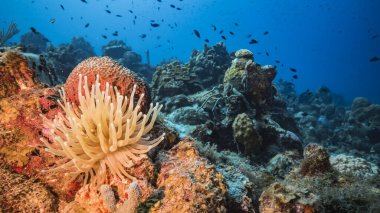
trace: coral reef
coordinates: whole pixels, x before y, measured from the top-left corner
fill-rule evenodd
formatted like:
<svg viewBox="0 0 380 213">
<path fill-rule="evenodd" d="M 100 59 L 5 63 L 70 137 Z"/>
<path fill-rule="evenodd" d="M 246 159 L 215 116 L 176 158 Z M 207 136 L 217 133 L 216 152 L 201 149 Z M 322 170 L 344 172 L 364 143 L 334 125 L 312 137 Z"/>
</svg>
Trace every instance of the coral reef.
<svg viewBox="0 0 380 213">
<path fill-rule="evenodd" d="M 304 151 L 304 158 L 299 167 L 295 167 L 282 181 L 275 182 L 263 192 L 260 198 L 260 212 L 338 212 L 361 211 L 367 212 L 380 211 L 378 203 L 380 196 L 379 186 L 375 180 L 367 179 L 358 179 L 354 177 L 345 175 L 333 169 L 329 161 L 329 153 L 322 147 L 316 144 L 309 144 Z"/>
<path fill-rule="evenodd" d="M 226 48 L 224 43 L 220 42 L 213 46 L 209 46 L 205 45 L 203 51 L 199 51 L 195 50 L 193 51 L 188 65 L 190 72 L 195 74 L 204 88 L 208 88 L 212 85 L 222 83 L 222 79 L 224 75 L 225 70 L 230 66 L 230 62 L 231 58 Z"/>
<path fill-rule="evenodd" d="M 102 55 L 110 57 L 115 60 L 119 63 L 126 67 L 127 67 L 132 70 L 138 75 L 139 75 L 145 79 L 145 80 L 149 81 L 153 78 L 152 77 L 154 71 L 154 67 L 149 66 L 149 52 L 148 50 L 147 57 L 147 63 L 145 64 L 142 63 L 142 57 L 137 53 L 133 51 L 131 47 L 126 46 L 126 45 L 123 41 L 119 40 L 112 40 L 106 45 L 102 47 Z"/>
<path fill-rule="evenodd" d="M 205 159 L 200 157 L 193 141 L 189 139 L 185 139 L 180 142 L 169 151 L 165 153 L 160 153 L 158 159 L 160 162 L 160 171 L 157 180 L 157 186 L 160 188 L 165 189 L 164 198 L 151 209 L 151 212 L 222 212 L 226 212 L 226 201 L 225 199 L 226 187 L 223 182 L 223 178 L 221 174 L 217 173 L 214 166 Z"/>
<path fill-rule="evenodd" d="M 38 54 L 42 53 L 46 51 L 49 40 L 39 32 L 33 33 L 35 32 L 29 32 L 27 33 L 22 35 L 20 40 L 20 44 L 23 48 L 25 52 L 28 52 Z"/>
<path fill-rule="evenodd" d="M 0 77 L 1 82 L 0 91 L 0 98 L 8 97 L 17 94 L 39 88 L 42 88 L 42 86 L 38 81 L 36 77 L 35 72 L 28 66 L 28 62 L 25 57 L 23 57 L 21 53 L 16 50 L 8 50 L 0 54 L 0 69 L 2 73 Z"/>
<path fill-rule="evenodd" d="M 0 168 L 0 189 L 1 193 L 0 200 L 0 210 L 3 212 L 16 212 L 22 210 L 27 210 L 31 212 L 56 212 L 58 208 L 58 201 L 53 195 L 51 191 L 40 182 L 32 177 L 32 179 L 28 178 L 23 175 L 12 172 L 5 168 Z"/>
<path fill-rule="evenodd" d="M 52 64 L 57 75 L 62 76 L 63 79 L 66 79 L 69 75 L 74 67 L 82 61 L 90 57 L 95 56 L 95 53 L 92 46 L 82 37 L 74 37 L 69 44 L 62 44 L 57 47 L 53 47 L 52 45 L 48 46 L 46 53 L 46 59 Z"/>
<path fill-rule="evenodd" d="M 335 169 L 341 173 L 345 174 L 352 175 L 359 177 L 370 177 L 374 176 L 379 175 L 380 170 L 379 169 L 375 164 L 364 159 L 359 157 L 356 157 L 344 154 L 338 154 L 340 155 L 332 156 L 330 159 L 331 164 L 334 168 Z"/>
</svg>

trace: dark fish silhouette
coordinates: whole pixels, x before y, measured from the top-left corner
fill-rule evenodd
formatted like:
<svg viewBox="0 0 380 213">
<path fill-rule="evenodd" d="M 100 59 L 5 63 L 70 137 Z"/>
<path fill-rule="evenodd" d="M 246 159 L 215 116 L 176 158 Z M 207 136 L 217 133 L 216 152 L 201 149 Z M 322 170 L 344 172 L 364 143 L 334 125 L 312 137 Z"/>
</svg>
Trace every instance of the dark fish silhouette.
<svg viewBox="0 0 380 213">
<path fill-rule="evenodd" d="M 194 28 L 194 33 L 199 39 L 201 37 L 199 32 L 195 29 Z"/>
<path fill-rule="evenodd" d="M 79 0 L 84 3 L 89 3 L 85 0 Z"/>
<path fill-rule="evenodd" d="M 224 40 L 226 40 L 226 37 L 222 35 L 221 38 Z"/>
<path fill-rule="evenodd" d="M 371 38 L 371 39 L 375 39 L 380 36 L 377 34 L 375 35 L 374 34 Z"/>
<path fill-rule="evenodd" d="M 251 39 L 249 43 L 250 44 L 257 44 L 259 42 L 257 40 L 253 39 Z"/>
<path fill-rule="evenodd" d="M 141 33 L 140 38 L 146 38 L 148 36 L 146 34 L 142 34 Z"/>
<path fill-rule="evenodd" d="M 131 10 L 127 10 L 131 13 L 133 13 L 133 11 Z"/>
<path fill-rule="evenodd" d="M 30 27 L 30 30 L 33 32 L 31 33 L 38 34 L 37 30 L 33 27 Z"/>
<path fill-rule="evenodd" d="M 298 72 L 297 71 L 296 69 L 291 67 L 290 70 L 290 71 L 294 72 Z"/>
<path fill-rule="evenodd" d="M 122 15 L 117 14 L 116 17 L 122 17 Z"/>
<path fill-rule="evenodd" d="M 111 11 L 107 9 L 108 10 L 104 10 L 108 13 L 111 14 Z"/>
<path fill-rule="evenodd" d="M 170 7 L 175 8 L 175 5 L 171 4 L 170 3 Z"/>
<path fill-rule="evenodd" d="M 116 32 L 112 33 L 113 36 L 118 36 L 118 31 L 114 31 Z"/>
<path fill-rule="evenodd" d="M 266 55 L 269 56 L 269 54 L 270 53 L 266 52 Z"/>
<path fill-rule="evenodd" d="M 62 10 L 65 10 L 64 6 L 61 4 L 60 6 Z"/>
<path fill-rule="evenodd" d="M 162 0 L 157 0 L 158 2 L 162 2 Z"/>
<path fill-rule="evenodd" d="M 298 76 L 297 75 L 293 75 L 292 78 L 294 79 L 298 79 Z"/>
<path fill-rule="evenodd" d="M 275 60 L 276 63 L 282 63 L 278 60 Z"/>
<path fill-rule="evenodd" d="M 152 27 L 156 27 L 154 28 L 161 26 L 157 23 L 152 23 L 150 24 Z"/>
<path fill-rule="evenodd" d="M 55 17 L 54 19 L 53 17 L 51 20 L 50 18 L 50 23 L 54 24 L 56 21 Z"/>
<path fill-rule="evenodd" d="M 209 43 L 209 39 L 205 39 L 205 42 L 208 43 Z"/>
<path fill-rule="evenodd" d="M 216 29 L 217 29 L 215 25 L 211 25 L 214 31 L 216 31 Z"/>
<path fill-rule="evenodd" d="M 178 7 L 175 9 L 179 10 L 183 10 L 181 8 Z"/>
<path fill-rule="evenodd" d="M 266 31 L 262 34 L 264 35 L 268 35 L 269 33 L 270 32 Z"/>
<path fill-rule="evenodd" d="M 239 26 L 239 24 L 238 23 L 234 23 L 235 26 Z"/>
<path fill-rule="evenodd" d="M 225 31 L 221 30 L 220 29 L 219 34 L 221 34 Z"/>
<path fill-rule="evenodd" d="M 252 34 L 249 34 L 245 37 L 250 38 L 252 37 Z"/>
<path fill-rule="evenodd" d="M 107 39 L 107 36 L 106 35 L 102 35 L 103 38 L 106 39 Z"/>
<path fill-rule="evenodd" d="M 376 56 L 372 57 L 369 61 L 371 62 L 375 62 L 380 60 L 380 58 L 379 58 Z"/>
<path fill-rule="evenodd" d="M 85 28 L 89 27 L 90 23 L 87 23 L 85 26 Z"/>
<path fill-rule="evenodd" d="M 233 37 L 234 33 L 234 32 L 231 31 L 229 32 Z"/>
</svg>

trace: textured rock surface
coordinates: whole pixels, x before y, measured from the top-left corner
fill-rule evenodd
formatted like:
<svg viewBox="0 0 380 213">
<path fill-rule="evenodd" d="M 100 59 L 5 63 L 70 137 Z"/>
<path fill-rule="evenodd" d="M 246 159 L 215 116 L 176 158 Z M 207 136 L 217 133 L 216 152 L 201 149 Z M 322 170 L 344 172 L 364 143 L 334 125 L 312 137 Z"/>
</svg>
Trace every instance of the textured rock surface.
<svg viewBox="0 0 380 213">
<path fill-rule="evenodd" d="M 29 178 L 23 175 L 15 173 L 10 171 L 5 168 L 0 168 L 0 212 L 16 212 L 28 210 L 26 211 L 31 212 L 57 212 L 58 206 L 58 200 L 50 190 L 43 184 L 37 180 L 33 178 Z"/>
<path fill-rule="evenodd" d="M 157 181 L 157 187 L 158 187 L 164 190 L 164 197 L 150 212 L 226 212 L 226 200 L 225 196 L 226 190 L 222 175 L 216 172 L 215 167 L 205 159 L 199 156 L 199 154 L 195 147 L 194 142 L 190 139 L 185 139 L 168 151 L 159 155 L 160 166 L 160 170 Z"/>
<path fill-rule="evenodd" d="M 368 161 L 362 158 L 358 157 L 356 157 L 344 154 L 338 154 L 340 155 L 332 156 L 330 159 L 332 166 L 341 173 L 346 174 L 352 174 L 359 177 L 369 177 L 379 175 L 380 169 L 375 164 Z"/>
</svg>

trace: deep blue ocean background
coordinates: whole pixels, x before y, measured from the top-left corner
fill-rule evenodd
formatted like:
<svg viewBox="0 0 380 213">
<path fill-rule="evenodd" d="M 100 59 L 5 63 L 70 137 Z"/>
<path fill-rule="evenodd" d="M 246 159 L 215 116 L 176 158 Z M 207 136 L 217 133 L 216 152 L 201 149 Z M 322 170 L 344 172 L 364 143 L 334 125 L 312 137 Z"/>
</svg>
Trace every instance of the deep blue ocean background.
<svg viewBox="0 0 380 213">
<path fill-rule="evenodd" d="M 209 46 L 222 41 L 220 29 L 226 38 L 225 43 L 229 51 L 247 48 L 254 52 L 256 63 L 276 65 L 275 60 L 280 60 L 277 78 L 283 78 L 294 82 L 298 91 L 303 91 L 307 89 L 315 90 L 324 84 L 336 93 L 344 95 L 348 103 L 356 96 L 364 96 L 375 102 L 380 103 L 380 61 L 374 62 L 368 61 L 375 56 L 380 57 L 380 0 L 295 0 L 291 1 L 275 0 L 238 0 L 234 1 L 210 0 L 152 0 L 89 0 L 85 3 L 79 0 L 2 0 L 0 10 L 0 28 L 7 26 L 10 21 L 16 22 L 21 32 L 10 41 L 19 41 L 21 35 L 30 31 L 30 27 L 34 27 L 56 46 L 62 43 L 69 43 L 74 36 L 82 36 L 93 45 L 97 54 L 101 54 L 101 47 L 114 39 L 124 40 L 135 51 L 144 56 L 145 51 L 149 49 L 152 63 L 157 64 L 163 60 L 175 57 L 187 63 L 193 49 L 202 49 L 206 39 L 210 40 Z M 290 67 L 297 69 L 298 80 L 291 79 L 294 73 L 290 71 Z M 156 28 L 150 27 L 151 19 L 161 25 Z M 193 33 L 194 29 L 200 32 L 201 39 L 197 38 Z M 258 44 L 249 44 L 250 39 L 256 39 Z M 118 30 L 118 37 L 111 34 Z M 146 38 L 141 38 L 141 34 L 147 34 Z M 212 25 L 216 25 L 217 31 L 213 30 Z M 105 40 L 101 35 L 105 35 L 109 38 Z M 84 27 L 89 22 L 89 28 Z M 112 12 L 107 14 L 106 9 Z M 251 38 L 246 37 L 251 34 Z"/>
</svg>

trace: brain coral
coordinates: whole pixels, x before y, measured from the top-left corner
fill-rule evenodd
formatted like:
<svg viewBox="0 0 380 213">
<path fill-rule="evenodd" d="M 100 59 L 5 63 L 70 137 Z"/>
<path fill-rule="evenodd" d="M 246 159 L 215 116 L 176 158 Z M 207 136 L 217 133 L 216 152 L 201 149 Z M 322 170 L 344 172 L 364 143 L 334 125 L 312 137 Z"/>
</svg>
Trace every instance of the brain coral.
<svg viewBox="0 0 380 213">
<path fill-rule="evenodd" d="M 139 98 L 141 94 L 144 94 L 144 97 L 141 102 L 141 108 L 144 112 L 148 109 L 150 101 L 149 90 L 145 83 L 130 70 L 120 65 L 115 61 L 108 57 L 92 57 L 83 61 L 76 66 L 71 73 L 67 79 L 64 87 L 68 100 L 76 105 L 79 104 L 78 92 L 79 75 L 87 76 L 88 85 L 91 85 L 95 83 L 96 77 L 98 74 L 100 77 L 99 81 L 101 86 L 101 90 L 105 90 L 105 82 L 107 82 L 111 85 L 117 88 L 120 94 L 124 96 L 130 96 L 133 89 L 133 85 L 136 85 L 135 92 L 136 98 Z M 82 89 L 82 93 L 85 91 Z"/>
<path fill-rule="evenodd" d="M 121 95 L 116 86 L 113 89 L 108 82 L 103 85 L 100 82 L 100 78 L 98 75 L 94 83 L 89 90 L 88 82 L 88 78 L 84 76 L 84 84 L 82 84 L 82 75 L 79 73 L 77 94 L 79 105 L 72 104 L 66 96 L 64 88 L 61 91 L 61 97 L 63 102 L 59 102 L 66 115 L 58 114 L 52 122 L 44 117 L 44 126 L 51 130 L 54 140 L 52 144 L 43 138 L 41 139 L 44 143 L 47 151 L 63 158 L 57 162 L 58 167 L 48 170 L 49 172 L 58 171 L 62 171 L 74 179 L 80 175 L 84 176 L 84 184 L 87 184 L 90 180 L 93 185 L 99 186 L 106 182 L 108 173 L 119 178 L 124 181 L 127 179 L 136 179 L 124 169 L 133 167 L 135 162 L 147 156 L 144 154 L 163 140 L 164 134 L 158 138 L 151 140 L 146 135 L 152 128 L 159 112 L 162 106 L 151 104 L 147 114 L 143 114 L 140 110 L 145 93 L 141 94 L 135 105 L 134 96 L 137 89 L 135 84 L 129 97 Z"/>
</svg>

